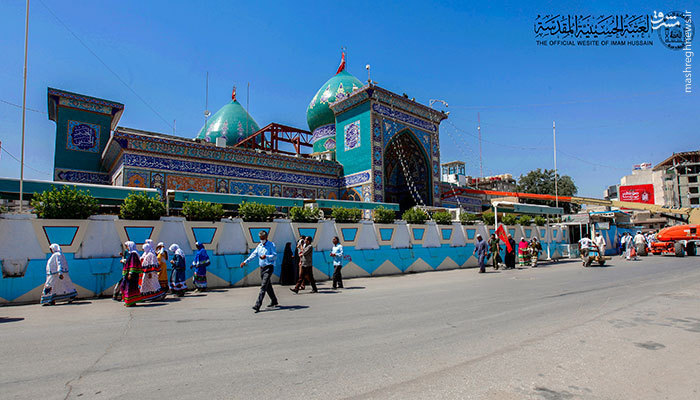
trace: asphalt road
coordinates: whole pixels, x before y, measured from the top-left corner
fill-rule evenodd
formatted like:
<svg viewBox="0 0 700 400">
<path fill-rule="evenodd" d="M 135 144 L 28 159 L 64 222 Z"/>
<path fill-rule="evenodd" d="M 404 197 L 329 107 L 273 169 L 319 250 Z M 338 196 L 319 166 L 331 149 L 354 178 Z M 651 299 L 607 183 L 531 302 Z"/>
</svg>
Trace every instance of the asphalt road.
<svg viewBox="0 0 700 400">
<path fill-rule="evenodd" d="M 320 287 L 321 293 L 293 295 L 286 287 L 275 286 L 283 307 L 255 314 L 250 310 L 258 288 L 227 289 L 128 309 L 106 298 L 53 307 L 33 305 L 0 308 L 0 399 L 294 399 L 339 398 L 414 399 L 700 399 L 700 257 L 680 259 L 656 256 L 632 263 L 615 258 L 608 267 L 584 268 L 572 261 L 538 268 L 480 274 L 474 269 L 434 272 L 391 277 L 346 280 L 346 290 L 334 292 L 327 282 Z"/>
</svg>

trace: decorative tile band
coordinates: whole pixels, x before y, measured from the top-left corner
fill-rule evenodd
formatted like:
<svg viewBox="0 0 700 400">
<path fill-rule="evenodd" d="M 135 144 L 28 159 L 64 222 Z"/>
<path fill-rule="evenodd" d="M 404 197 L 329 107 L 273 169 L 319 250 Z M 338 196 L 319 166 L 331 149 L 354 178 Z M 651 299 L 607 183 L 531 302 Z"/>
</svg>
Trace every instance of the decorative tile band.
<svg viewBox="0 0 700 400">
<path fill-rule="evenodd" d="M 333 136 L 336 134 L 336 130 L 335 123 L 331 124 L 325 125 L 314 130 L 312 136 L 311 142 L 312 144 L 324 138 Z"/>
<path fill-rule="evenodd" d="M 54 169 L 54 180 L 78 183 L 107 184 L 105 185 L 110 185 L 110 176 L 105 173 L 65 169 Z"/>
<path fill-rule="evenodd" d="M 430 132 L 436 132 L 437 128 L 435 124 L 430 123 L 416 117 L 410 115 L 390 108 L 381 104 L 373 103 L 372 106 L 372 110 L 377 113 L 385 116 L 417 127 Z"/>
<path fill-rule="evenodd" d="M 175 159 L 169 159 L 138 154 L 132 154 L 126 153 L 123 158 L 124 165 L 154 169 L 212 175 L 216 176 L 233 177 L 266 181 L 270 181 L 292 183 L 304 185 L 334 187 L 338 187 L 339 180 L 334 178 L 327 178 L 259 169 L 246 168 Z"/>
<path fill-rule="evenodd" d="M 364 171 L 350 175 L 346 176 L 341 179 L 342 183 L 342 186 L 348 187 L 364 183 L 370 180 L 370 170 Z"/>
</svg>

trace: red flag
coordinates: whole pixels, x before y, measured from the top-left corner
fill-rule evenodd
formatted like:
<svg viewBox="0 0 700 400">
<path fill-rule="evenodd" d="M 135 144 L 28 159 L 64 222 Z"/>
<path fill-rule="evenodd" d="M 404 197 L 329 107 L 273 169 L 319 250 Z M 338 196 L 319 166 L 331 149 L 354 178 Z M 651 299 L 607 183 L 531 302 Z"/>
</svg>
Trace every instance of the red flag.
<svg viewBox="0 0 700 400">
<path fill-rule="evenodd" d="M 343 51 L 342 54 L 341 62 L 336 73 L 337 74 L 345 70 L 345 64 L 346 66 L 345 59 L 345 54 Z"/>
<path fill-rule="evenodd" d="M 512 252 L 513 251 L 509 240 L 508 239 L 507 234 L 503 225 L 501 224 L 497 227 L 496 233 L 499 239 L 505 243 L 508 252 Z"/>
</svg>

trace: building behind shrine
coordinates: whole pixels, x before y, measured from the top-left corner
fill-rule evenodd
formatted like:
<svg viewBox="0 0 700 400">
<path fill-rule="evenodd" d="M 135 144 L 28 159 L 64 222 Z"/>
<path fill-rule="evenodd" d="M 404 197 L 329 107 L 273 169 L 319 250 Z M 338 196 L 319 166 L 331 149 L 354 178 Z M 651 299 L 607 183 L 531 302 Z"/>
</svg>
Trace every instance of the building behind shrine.
<svg viewBox="0 0 700 400">
<path fill-rule="evenodd" d="M 119 126 L 119 120 L 124 110 L 124 104 L 52 88 L 48 89 L 49 118 L 56 122 L 56 142 L 54 164 L 54 180 L 59 181 L 137 187 L 156 188 L 165 196 L 167 189 L 283 197 L 397 203 L 404 209 L 419 204 L 438 206 L 444 186 L 441 182 L 439 127 L 446 114 L 368 82 L 364 84 L 347 72 L 343 61 L 336 74 L 320 87 L 307 108 L 308 130 L 270 123 L 262 128 L 236 99 L 235 89 L 231 101 L 210 117 L 194 139 L 180 137 Z"/>
</svg>

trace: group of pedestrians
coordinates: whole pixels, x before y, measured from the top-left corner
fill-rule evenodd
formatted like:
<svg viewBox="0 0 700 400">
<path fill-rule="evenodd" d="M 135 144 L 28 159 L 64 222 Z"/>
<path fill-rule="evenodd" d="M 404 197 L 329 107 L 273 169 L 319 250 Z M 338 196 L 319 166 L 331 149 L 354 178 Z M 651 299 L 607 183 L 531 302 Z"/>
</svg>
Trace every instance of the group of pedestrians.
<svg viewBox="0 0 700 400">
<path fill-rule="evenodd" d="M 185 272 L 186 272 L 185 254 L 177 244 L 172 244 L 168 250 L 173 254 L 170 260 L 164 244 L 161 242 L 154 246 L 153 240 L 147 239 L 143 246 L 143 253 L 140 255 L 133 241 L 124 242 L 124 252 L 121 261 L 123 265 L 122 272 L 122 278 L 115 286 L 113 294 L 113 301 L 123 301 L 126 307 L 131 307 L 138 303 L 164 300 L 169 291 L 178 297 L 182 297 L 187 289 Z M 210 263 L 208 255 L 202 243 L 197 242 L 197 250 L 191 268 L 195 269 L 193 282 L 195 287 L 195 291 L 205 291 L 207 287 L 206 274 L 206 268 Z M 168 260 L 171 265 L 171 274 L 168 278 Z"/>
<path fill-rule="evenodd" d="M 475 248 L 473 254 L 477 256 L 479 268 L 479 273 L 484 273 L 487 261 L 490 257 L 492 261 L 492 265 L 495 270 L 500 269 L 500 263 L 503 261 L 505 265 L 503 269 L 515 269 L 517 253 L 518 265 L 523 268 L 529 264 L 533 267 L 537 267 L 537 260 L 542 249 L 541 245 L 535 236 L 529 242 L 522 236 L 517 246 L 511 234 L 507 234 L 507 242 L 505 256 L 504 260 L 501 259 L 500 252 L 502 248 L 500 244 L 501 240 L 493 233 L 487 243 L 480 234 L 477 234 Z"/>
<path fill-rule="evenodd" d="M 640 231 L 638 231 L 633 237 L 629 232 L 625 232 L 619 239 L 619 253 L 621 258 L 623 257 L 627 260 L 638 260 L 638 253 L 641 251 L 645 251 L 648 246 L 655 240 L 655 234 L 650 232 L 646 236 Z"/>
</svg>

